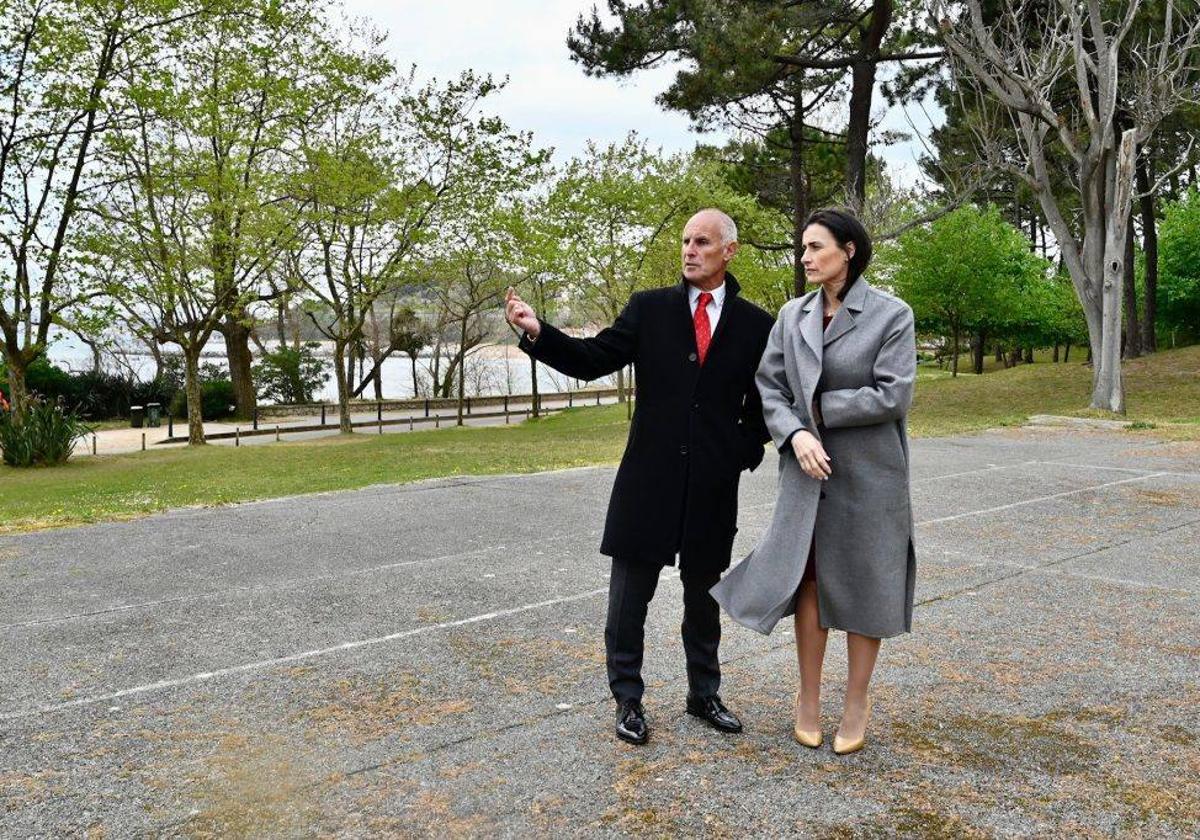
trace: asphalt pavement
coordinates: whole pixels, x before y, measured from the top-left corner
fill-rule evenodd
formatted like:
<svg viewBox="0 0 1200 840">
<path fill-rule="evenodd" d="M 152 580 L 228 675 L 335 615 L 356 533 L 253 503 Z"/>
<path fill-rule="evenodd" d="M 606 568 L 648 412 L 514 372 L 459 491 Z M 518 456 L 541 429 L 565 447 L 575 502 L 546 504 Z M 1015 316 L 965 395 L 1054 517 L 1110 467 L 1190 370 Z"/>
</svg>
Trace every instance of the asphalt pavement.
<svg viewBox="0 0 1200 840">
<path fill-rule="evenodd" d="M 647 620 L 646 703 L 653 740 L 641 749 L 614 740 L 601 637 L 609 566 L 597 550 L 612 468 L 433 481 L 206 509 L 188 509 L 128 522 L 0 538 L 0 837 L 335 836 L 993 836 L 1192 837 L 1200 826 L 1200 444 L 1163 442 L 1127 432 L 1015 429 L 912 444 L 919 583 L 913 633 L 884 643 L 873 687 L 875 704 L 866 750 L 848 758 L 802 748 L 788 738 L 795 673 L 793 640 L 785 625 L 767 638 L 724 621 L 722 697 L 747 725 L 741 736 L 722 735 L 685 714 L 680 583 L 666 571 Z M 771 515 L 776 473 L 771 457 L 743 481 L 737 558 L 749 550 Z M 835 632 L 827 659 L 824 710 L 827 743 L 837 722 L 845 673 L 844 642 Z"/>
</svg>

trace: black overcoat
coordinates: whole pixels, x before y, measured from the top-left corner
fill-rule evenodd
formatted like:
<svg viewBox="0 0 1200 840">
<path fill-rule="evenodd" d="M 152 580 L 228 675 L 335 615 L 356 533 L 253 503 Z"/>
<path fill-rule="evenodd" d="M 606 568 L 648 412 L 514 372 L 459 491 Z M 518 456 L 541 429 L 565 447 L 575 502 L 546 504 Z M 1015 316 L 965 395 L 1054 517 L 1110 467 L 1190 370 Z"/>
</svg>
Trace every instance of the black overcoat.
<svg viewBox="0 0 1200 840">
<path fill-rule="evenodd" d="M 736 525 L 739 477 L 742 469 L 753 469 L 761 462 L 768 435 L 754 376 L 775 319 L 764 310 L 739 297 L 737 280 L 727 273 L 725 299 L 704 364 L 699 364 L 687 284 L 635 293 L 613 325 L 591 338 L 572 338 L 545 322 L 535 343 L 523 337 L 520 348 L 538 360 L 576 379 L 593 380 L 633 363 L 635 370 L 636 403 L 627 444 L 613 487 L 600 551 L 606 555 L 658 563 L 678 552 L 681 564 L 695 570 L 722 571 L 728 567 Z"/>
</svg>

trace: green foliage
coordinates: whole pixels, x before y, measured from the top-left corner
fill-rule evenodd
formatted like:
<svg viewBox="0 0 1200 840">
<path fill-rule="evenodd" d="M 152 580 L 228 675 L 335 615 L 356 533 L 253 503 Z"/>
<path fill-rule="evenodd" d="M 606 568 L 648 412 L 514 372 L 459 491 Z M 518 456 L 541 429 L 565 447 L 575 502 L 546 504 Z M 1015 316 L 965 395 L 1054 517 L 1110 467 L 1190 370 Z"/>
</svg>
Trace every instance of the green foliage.
<svg viewBox="0 0 1200 840">
<path fill-rule="evenodd" d="M 1182 331 L 1188 339 L 1200 338 L 1200 191 L 1193 188 L 1178 201 L 1169 203 L 1165 206 L 1159 230 L 1160 238 L 1157 316 L 1159 328 L 1165 332 Z"/>
<path fill-rule="evenodd" d="M 263 354 L 258 364 L 253 367 L 253 375 L 258 391 L 258 398 L 279 403 L 308 403 L 313 401 L 313 393 L 327 382 L 331 375 L 328 362 L 316 356 L 315 351 L 320 345 L 315 342 L 307 342 L 297 349 L 285 346 Z"/>
<path fill-rule="evenodd" d="M 22 419 L 13 412 L 0 410 L 0 449 L 4 463 L 11 467 L 51 466 L 65 463 L 70 456 L 74 442 L 91 431 L 75 415 L 64 410 L 58 402 L 35 397 L 30 400 L 28 411 Z"/>
<path fill-rule="evenodd" d="M 949 338 L 954 346 L 964 334 L 999 336 L 1028 341 L 1054 331 L 1067 310 L 1061 283 L 1047 278 L 1047 262 L 1031 253 L 1026 236 L 1003 220 L 998 209 L 990 205 L 985 211 L 969 205 L 952 212 L 929 225 L 906 232 L 894 245 L 881 249 L 878 258 L 898 294 L 912 306 L 919 331 L 934 333 Z"/>
<path fill-rule="evenodd" d="M 233 415 L 235 408 L 235 400 L 233 387 L 224 370 L 212 363 L 206 363 L 200 366 L 199 377 L 201 392 L 201 417 L 205 421 L 222 419 Z M 187 416 L 187 391 L 181 387 L 175 393 L 169 405 L 169 410 L 172 416 L 184 420 Z"/>
<path fill-rule="evenodd" d="M 130 406 L 156 402 L 165 406 L 170 404 L 181 384 L 172 377 L 169 371 L 162 376 L 143 382 L 112 373 L 89 371 L 74 373 L 67 372 L 43 359 L 38 359 L 27 368 L 27 385 L 31 393 L 60 404 L 67 411 L 91 420 L 101 420 L 128 416 Z M 0 362 L 0 390 L 7 395 L 5 384 L 8 373 Z M 216 374 L 221 375 L 218 367 Z"/>
</svg>

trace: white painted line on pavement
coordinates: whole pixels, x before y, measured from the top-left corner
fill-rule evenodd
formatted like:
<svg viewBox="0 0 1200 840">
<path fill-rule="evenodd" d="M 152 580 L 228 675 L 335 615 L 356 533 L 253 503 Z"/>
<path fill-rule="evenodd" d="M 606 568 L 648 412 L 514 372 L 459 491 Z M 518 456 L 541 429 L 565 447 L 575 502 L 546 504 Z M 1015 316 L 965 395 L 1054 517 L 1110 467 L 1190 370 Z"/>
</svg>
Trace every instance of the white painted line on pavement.
<svg viewBox="0 0 1200 840">
<path fill-rule="evenodd" d="M 975 555 L 950 549 L 938 548 L 932 550 L 943 555 L 962 558 L 969 561 L 958 565 L 958 568 L 979 568 L 995 566 L 1019 569 L 1029 572 L 1059 577 L 1074 578 L 1138 589 L 1148 589 L 1165 592 L 1176 595 L 1193 596 L 1200 594 L 1195 590 L 1172 587 L 1136 580 L 1070 571 L 1055 567 L 1048 567 L 1001 560 L 975 560 Z M 1105 547 L 1103 550 L 1121 547 L 1126 544 Z M 1076 558 L 1064 558 L 1063 562 Z"/>
<path fill-rule="evenodd" d="M 1034 465 L 1040 462 L 1033 460 L 1027 460 L 1027 461 L 998 465 L 994 464 L 981 468 L 953 473 L 936 475 L 912 480 L 910 484 L 920 484 L 936 480 L 966 476 L 993 471 L 1010 469 L 1018 467 Z"/>
<path fill-rule="evenodd" d="M 0 720 L 12 720 L 96 704 L 165 689 L 177 688 L 225 677 L 293 663 L 320 656 L 377 645 L 420 635 L 437 630 L 459 627 L 512 616 L 540 608 L 587 599 L 608 592 L 607 587 L 447 622 L 419 627 L 383 636 L 346 642 L 330 647 L 305 651 L 289 655 L 161 681 L 104 694 L 36 707 L 16 712 L 0 713 Z"/>
<path fill-rule="evenodd" d="M 1158 472 L 1150 474 L 1098 484 L 1029 499 L 989 508 L 965 512 L 948 516 L 925 520 L 915 523 L 917 526 L 924 525 L 939 524 L 978 515 L 993 513 L 1016 508 L 1048 500 L 1084 493 L 1109 487 L 1139 482 L 1165 475 L 1165 473 Z"/>
<path fill-rule="evenodd" d="M 1156 472 L 1160 475 L 1189 478 L 1193 479 L 1200 478 L 1200 473 L 1193 472 L 1164 470 L 1158 471 L 1137 469 L 1125 467 L 1105 466 L 1086 464 L 1057 460 L 1036 462 L 1041 463 L 1081 468 L 1116 471 L 1145 474 Z"/>
</svg>

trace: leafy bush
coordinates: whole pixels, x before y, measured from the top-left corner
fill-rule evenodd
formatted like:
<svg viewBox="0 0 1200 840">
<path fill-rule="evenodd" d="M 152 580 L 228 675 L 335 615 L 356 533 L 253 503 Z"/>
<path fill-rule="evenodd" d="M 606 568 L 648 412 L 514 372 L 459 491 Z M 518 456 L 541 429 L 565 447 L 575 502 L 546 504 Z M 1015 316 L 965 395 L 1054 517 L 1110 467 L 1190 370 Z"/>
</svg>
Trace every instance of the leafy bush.
<svg viewBox="0 0 1200 840">
<path fill-rule="evenodd" d="M 218 420 L 232 415 L 235 398 L 232 383 L 227 379 L 213 379 L 201 383 L 201 414 L 204 421 Z M 186 390 L 180 389 L 174 396 L 169 405 L 172 416 L 183 419 L 187 417 Z"/>
<path fill-rule="evenodd" d="M 28 467 L 38 465 L 55 465 L 65 463 L 70 455 L 75 441 L 89 433 L 90 429 L 79 420 L 77 416 L 64 410 L 61 404 L 34 397 L 25 416 L 21 421 L 12 411 L 0 412 L 0 448 L 4 463 L 14 467 Z"/>
<path fill-rule="evenodd" d="M 325 384 L 332 375 L 328 372 L 329 362 L 316 356 L 315 351 L 320 345 L 315 342 L 307 342 L 298 350 L 283 346 L 276 350 L 263 354 L 259 363 L 252 367 L 252 376 L 258 387 L 258 398 L 279 403 L 312 403 L 314 392 Z"/>
<path fill-rule="evenodd" d="M 170 405 L 181 385 L 172 376 L 169 368 L 162 376 L 143 382 L 117 374 L 91 371 L 71 373 L 61 369 L 42 359 L 37 359 L 27 370 L 27 386 L 30 393 L 61 404 L 65 410 L 85 418 L 96 420 L 128 416 L 130 406 L 157 402 L 164 406 Z M 0 390 L 7 394 L 7 372 L 0 362 Z M 205 365 L 205 370 L 211 368 L 219 378 L 223 374 L 216 365 Z"/>
<path fill-rule="evenodd" d="M 52 364 L 43 358 L 37 358 L 26 369 L 26 386 L 29 392 L 54 401 L 60 398 L 70 401 L 74 394 L 70 373 Z M 0 388 L 5 394 L 7 399 L 12 397 L 8 392 L 8 373 L 6 365 L 0 360 Z"/>
<path fill-rule="evenodd" d="M 1160 230 L 1160 272 L 1157 289 L 1157 317 L 1159 329 L 1171 336 L 1189 340 L 1200 336 L 1200 191 L 1193 189 L 1178 201 L 1168 203 L 1164 209 Z"/>
</svg>

